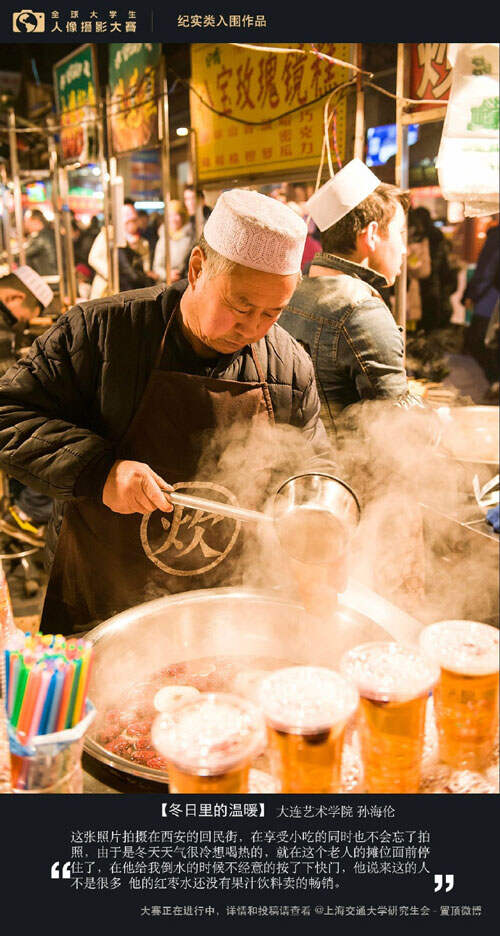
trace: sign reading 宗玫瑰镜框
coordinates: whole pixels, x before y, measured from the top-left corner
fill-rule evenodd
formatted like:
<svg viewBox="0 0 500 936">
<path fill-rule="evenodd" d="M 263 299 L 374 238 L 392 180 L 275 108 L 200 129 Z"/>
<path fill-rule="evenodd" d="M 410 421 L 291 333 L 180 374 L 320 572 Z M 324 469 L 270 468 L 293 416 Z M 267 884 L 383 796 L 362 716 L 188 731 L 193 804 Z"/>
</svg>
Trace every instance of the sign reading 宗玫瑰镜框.
<svg viewBox="0 0 500 936">
<path fill-rule="evenodd" d="M 192 125 L 197 135 L 198 159 L 198 176 L 201 181 L 266 174 L 278 175 L 289 170 L 317 168 L 322 149 L 324 109 L 327 93 L 353 76 L 353 71 L 321 57 L 318 53 L 352 63 L 353 48 L 351 44 L 318 43 L 314 44 L 276 43 L 276 47 L 300 50 L 287 53 L 267 51 L 258 47 L 249 49 L 226 43 L 215 44 L 193 44 L 191 48 L 192 77 L 191 108 Z M 341 161 L 345 156 L 346 97 L 340 94 L 335 106 L 335 124 L 331 124 L 332 151 L 336 147 Z"/>
</svg>

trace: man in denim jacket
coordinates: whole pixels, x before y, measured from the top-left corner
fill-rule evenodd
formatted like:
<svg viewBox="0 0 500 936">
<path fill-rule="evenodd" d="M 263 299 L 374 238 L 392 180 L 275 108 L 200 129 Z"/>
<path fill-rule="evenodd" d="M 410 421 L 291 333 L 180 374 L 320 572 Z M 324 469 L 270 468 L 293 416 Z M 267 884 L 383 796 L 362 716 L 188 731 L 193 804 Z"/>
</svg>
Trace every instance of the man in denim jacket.
<svg viewBox="0 0 500 936">
<path fill-rule="evenodd" d="M 403 337 L 380 293 L 381 288 L 393 285 L 400 270 L 405 247 L 406 212 L 409 206 L 409 196 L 394 186 L 380 183 L 376 176 L 359 160 L 353 160 L 311 198 L 308 207 L 321 232 L 322 253 L 315 255 L 308 276 L 299 284 L 279 323 L 307 349 L 313 360 L 325 424 L 333 429 L 335 416 L 347 406 L 365 399 L 391 399 L 408 406 L 418 401 L 409 394 L 404 363 Z"/>
</svg>

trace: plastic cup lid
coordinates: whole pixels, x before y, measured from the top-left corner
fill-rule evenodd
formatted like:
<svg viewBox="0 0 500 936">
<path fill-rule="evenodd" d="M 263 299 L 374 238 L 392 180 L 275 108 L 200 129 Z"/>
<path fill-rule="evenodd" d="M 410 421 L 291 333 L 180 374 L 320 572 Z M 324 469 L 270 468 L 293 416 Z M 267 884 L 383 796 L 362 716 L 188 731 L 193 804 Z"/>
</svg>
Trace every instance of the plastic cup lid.
<svg viewBox="0 0 500 936">
<path fill-rule="evenodd" d="M 260 701 L 267 721 L 274 728 L 291 733 L 314 734 L 346 723 L 357 707 L 359 698 L 356 689 L 341 676 L 333 671 L 323 667 L 301 666 L 277 670 L 261 684 Z"/>
<path fill-rule="evenodd" d="M 265 745 L 265 726 L 260 710 L 246 700 L 226 693 L 202 693 L 198 699 L 173 712 L 159 714 L 153 723 L 152 738 L 154 746 L 167 761 L 187 773 L 202 775 L 218 775 L 241 766 L 254 758 Z"/>
<path fill-rule="evenodd" d="M 341 672 L 357 686 L 360 696 L 380 701 L 408 701 L 427 693 L 439 679 L 439 670 L 436 665 L 422 654 L 410 647 L 394 642 L 370 642 L 354 648 L 343 656 L 340 666 Z"/>
<path fill-rule="evenodd" d="M 432 659 L 442 668 L 465 675 L 486 675 L 498 672 L 499 666 L 499 633 L 496 627 L 478 622 L 463 620 L 451 620 L 434 623 L 425 628 L 420 635 L 420 644 L 422 652 Z"/>
</svg>

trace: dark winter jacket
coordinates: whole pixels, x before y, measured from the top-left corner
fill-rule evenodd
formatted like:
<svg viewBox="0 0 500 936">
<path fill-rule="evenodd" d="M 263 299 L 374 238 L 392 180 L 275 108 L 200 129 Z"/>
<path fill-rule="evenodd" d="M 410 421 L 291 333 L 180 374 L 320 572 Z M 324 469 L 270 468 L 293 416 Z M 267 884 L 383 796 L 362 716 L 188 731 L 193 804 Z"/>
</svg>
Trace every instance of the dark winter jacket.
<svg viewBox="0 0 500 936">
<path fill-rule="evenodd" d="M 56 275 L 58 271 L 57 266 L 55 238 L 54 232 L 50 226 L 46 225 L 36 234 L 31 236 L 26 247 L 25 254 L 26 264 L 42 276 Z"/>
<path fill-rule="evenodd" d="M 81 304 L 62 316 L 51 329 L 35 341 L 28 354 L 0 380 L 0 467 L 13 477 L 62 502 L 79 495 L 101 498 L 104 483 L 117 454 L 117 447 L 137 409 L 155 362 L 166 325 L 187 284 L 184 280 L 170 287 L 155 286 Z M 269 386 L 276 421 L 299 427 L 311 443 L 312 453 L 328 459 L 329 445 L 319 416 L 320 406 L 312 363 L 304 349 L 276 324 L 254 347 Z M 207 363 L 190 352 L 175 337 L 175 330 L 168 333 L 169 369 L 243 381 L 259 380 L 249 346 L 231 355 L 222 355 Z"/>
<path fill-rule="evenodd" d="M 151 285 L 152 280 L 144 270 L 142 257 L 128 244 L 127 247 L 118 247 L 119 281 L 121 292 L 140 289 Z"/>
<path fill-rule="evenodd" d="M 498 300 L 500 292 L 500 243 L 499 236 L 500 228 L 498 224 L 488 230 L 486 239 L 478 259 L 477 265 L 462 297 L 462 302 L 468 299 L 473 301 L 475 314 L 485 318 L 489 318 Z"/>
<path fill-rule="evenodd" d="M 458 285 L 457 271 L 450 264 L 448 247 L 446 238 L 438 228 L 432 226 L 426 234 L 429 244 L 429 249 L 431 264 L 431 272 L 429 276 L 418 280 L 422 307 L 421 327 L 427 332 L 432 331 L 433 329 L 446 327 L 450 320 L 452 312 L 450 297 L 455 291 Z"/>
</svg>

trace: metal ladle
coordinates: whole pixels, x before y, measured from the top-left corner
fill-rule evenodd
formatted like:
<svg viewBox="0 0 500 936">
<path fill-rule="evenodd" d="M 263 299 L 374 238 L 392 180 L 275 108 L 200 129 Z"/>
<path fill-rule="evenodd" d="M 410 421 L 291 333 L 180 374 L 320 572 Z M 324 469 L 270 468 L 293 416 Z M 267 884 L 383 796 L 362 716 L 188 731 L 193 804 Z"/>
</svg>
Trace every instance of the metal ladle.
<svg viewBox="0 0 500 936">
<path fill-rule="evenodd" d="M 165 492 L 172 504 L 190 509 L 197 510 L 204 512 L 245 522 L 273 522 L 273 516 L 257 511 L 255 511 L 208 499 L 168 490 Z"/>
<path fill-rule="evenodd" d="M 245 522 L 274 523 L 282 547 L 297 561 L 315 564 L 329 564 L 342 555 L 360 517 L 360 507 L 355 492 L 343 481 L 325 473 L 303 473 L 287 479 L 280 487 L 274 496 L 271 513 L 264 513 L 174 491 L 165 491 L 172 504 Z"/>
</svg>

